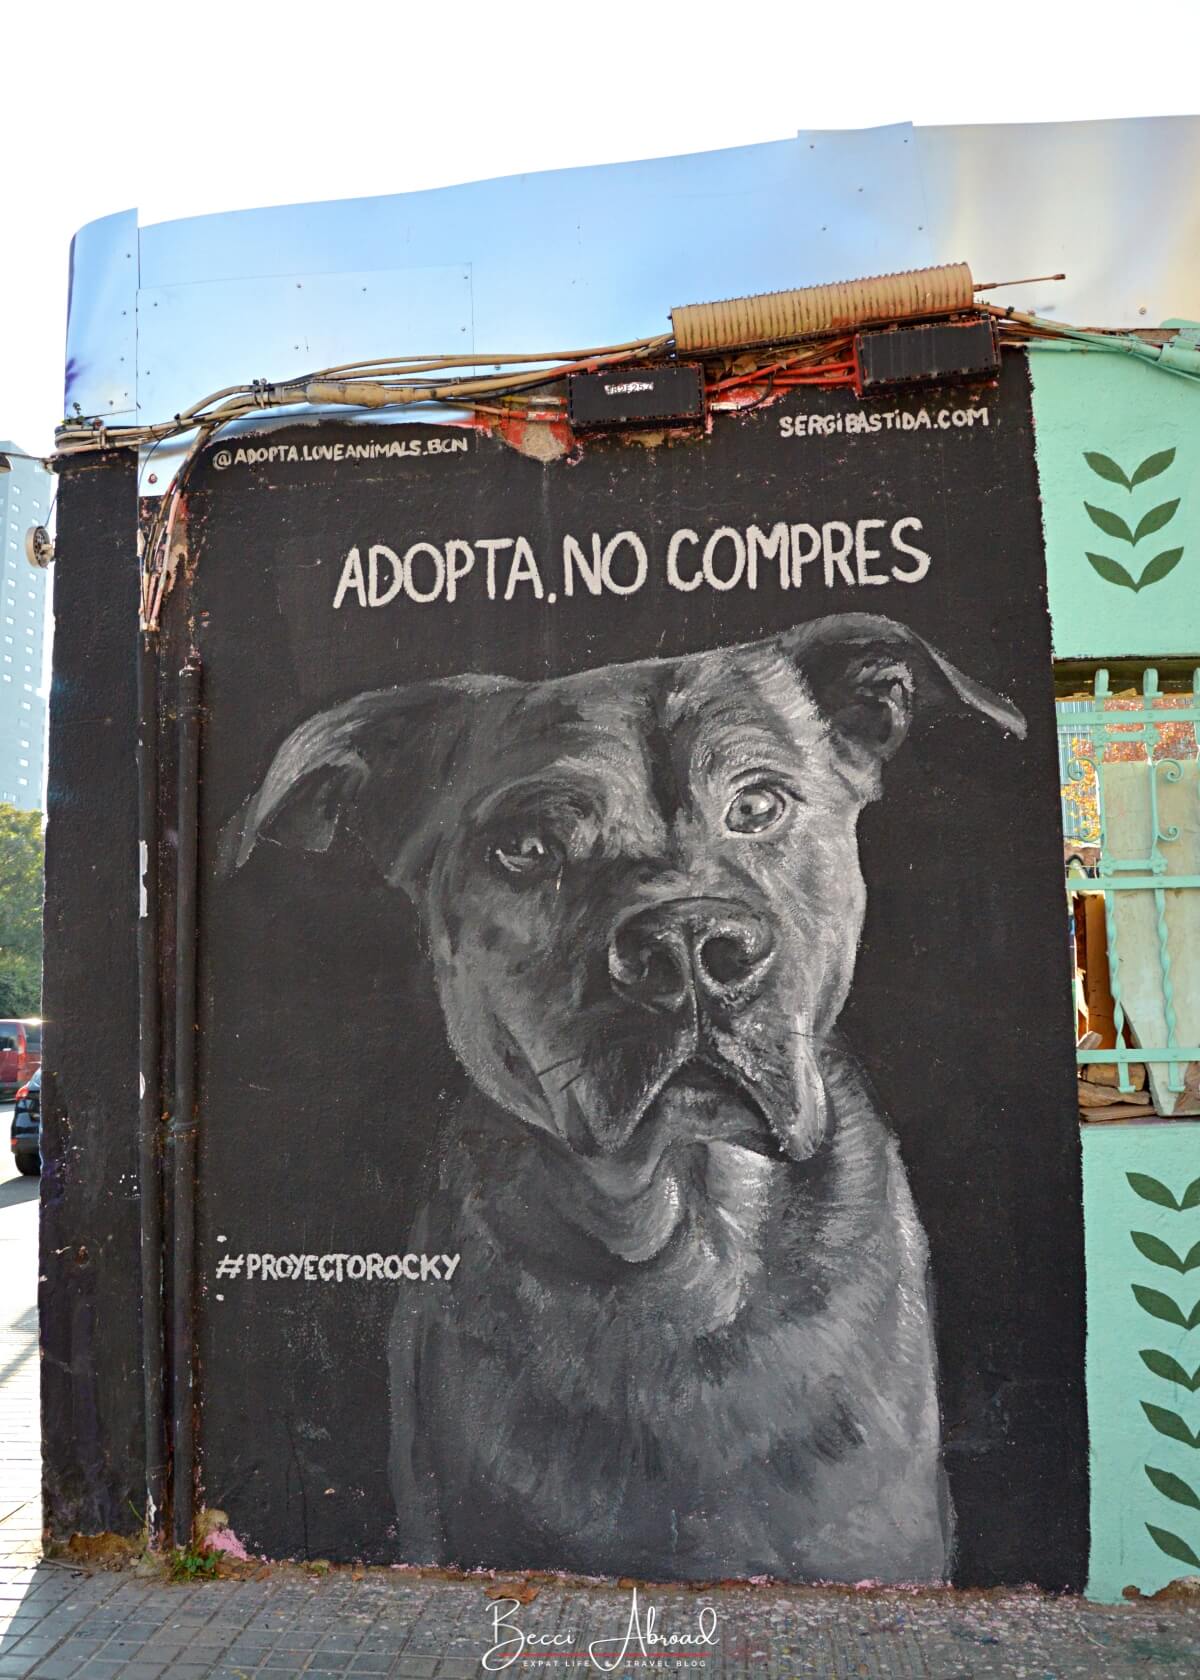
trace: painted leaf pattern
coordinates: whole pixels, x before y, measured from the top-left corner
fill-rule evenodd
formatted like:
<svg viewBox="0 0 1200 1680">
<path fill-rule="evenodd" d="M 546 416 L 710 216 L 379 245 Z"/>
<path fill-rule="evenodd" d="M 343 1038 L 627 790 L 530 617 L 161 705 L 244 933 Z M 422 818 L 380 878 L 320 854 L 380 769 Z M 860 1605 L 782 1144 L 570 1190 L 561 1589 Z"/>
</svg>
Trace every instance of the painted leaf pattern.
<svg viewBox="0 0 1200 1680">
<path fill-rule="evenodd" d="M 1154 1263 L 1182 1273 L 1188 1269 L 1185 1263 L 1167 1243 L 1147 1232 L 1135 1231 L 1131 1233 L 1132 1242 L 1143 1255 Z"/>
<path fill-rule="evenodd" d="M 1154 1487 L 1166 1497 L 1176 1503 L 1200 1510 L 1200 1498 L 1189 1484 L 1174 1473 L 1146 1465 L 1144 1471 Z"/>
<path fill-rule="evenodd" d="M 1085 502 L 1085 509 L 1095 525 L 1107 534 L 1131 544 L 1135 541 L 1133 533 L 1124 519 L 1108 510 Z"/>
<path fill-rule="evenodd" d="M 1196 1568 L 1200 1568 L 1200 1559 L 1186 1541 L 1166 1530 L 1147 1524 L 1147 1529 L 1155 1543 L 1163 1552 L 1175 1559 Z"/>
<path fill-rule="evenodd" d="M 1188 1318 L 1175 1300 L 1159 1291 L 1140 1285 L 1132 1285 L 1133 1293 L 1139 1304 L 1148 1313 L 1155 1317 L 1182 1328 L 1188 1328 Z"/>
<path fill-rule="evenodd" d="M 1091 470 L 1107 481 L 1120 484 L 1128 490 L 1132 488 L 1131 482 L 1121 467 L 1107 455 L 1093 451 L 1084 451 L 1084 458 Z"/>
<path fill-rule="evenodd" d="M 1088 552 L 1086 557 L 1096 571 L 1107 581 L 1126 587 L 1136 591 L 1137 586 L 1133 578 L 1123 566 L 1107 557 Z"/>
<path fill-rule="evenodd" d="M 1180 504 L 1179 498 L 1160 504 L 1147 512 L 1139 521 L 1134 531 L 1132 540 L 1136 544 L 1145 536 L 1160 530 L 1172 519 Z"/>
<path fill-rule="evenodd" d="M 1200 1388 L 1200 1367 L 1190 1376 L 1182 1365 L 1173 1357 L 1159 1350 L 1153 1349 L 1142 1349 L 1139 1356 L 1150 1371 L 1166 1380 L 1193 1392 Z"/>
<path fill-rule="evenodd" d="M 1148 1201 L 1173 1210 L 1179 1210 L 1181 1206 L 1192 1205 L 1185 1202 L 1179 1203 L 1168 1186 L 1152 1176 L 1136 1172 L 1127 1172 L 1126 1177 L 1128 1182 L 1137 1195 Z M 1197 1193 L 1197 1200 L 1200 1200 L 1200 1178 L 1184 1194 L 1189 1195 L 1194 1189 Z"/>
<path fill-rule="evenodd" d="M 1200 1436 L 1194 1436 L 1184 1419 L 1174 1411 L 1146 1402 L 1142 1402 L 1142 1408 L 1151 1424 L 1157 1431 L 1190 1447 L 1200 1447 Z"/>
<path fill-rule="evenodd" d="M 1184 551 L 1181 547 L 1160 552 L 1148 563 L 1134 587 L 1138 590 L 1160 580 L 1171 572 L 1182 557 Z"/>
<path fill-rule="evenodd" d="M 1140 516 L 1133 530 L 1121 515 L 1110 509 L 1084 501 L 1084 507 L 1091 521 L 1108 536 L 1133 546 L 1170 523 L 1180 506 L 1180 498 L 1175 498 L 1155 505 Z M 1166 578 L 1181 561 L 1184 551 L 1182 546 L 1157 553 L 1136 578 L 1121 564 L 1108 556 L 1086 553 L 1087 560 L 1100 577 L 1114 586 L 1128 588 L 1136 593 Z M 1172 447 L 1148 455 L 1129 476 L 1122 466 L 1111 457 L 1099 451 L 1083 451 L 1084 458 L 1091 471 L 1104 481 L 1122 486 L 1131 497 L 1136 488 L 1166 471 L 1176 459 L 1176 449 Z"/>
<path fill-rule="evenodd" d="M 1175 459 L 1176 449 L 1173 447 L 1150 455 L 1136 468 L 1131 478 L 1126 480 L 1122 472 L 1121 477 L 1130 490 L 1167 470 Z"/>
<path fill-rule="evenodd" d="M 1149 1174 L 1129 1172 L 1125 1176 L 1132 1191 L 1144 1201 L 1178 1215 L 1200 1206 L 1200 1177 L 1191 1181 L 1178 1198 L 1170 1186 Z M 1182 1275 L 1200 1266 L 1200 1240 L 1194 1241 L 1182 1256 L 1174 1246 L 1151 1233 L 1134 1229 L 1128 1235 L 1143 1258 Z M 1187 1332 L 1200 1326 L 1200 1299 L 1194 1302 L 1189 1313 L 1170 1295 L 1135 1283 L 1131 1288 L 1140 1307 L 1150 1315 Z M 1191 1373 L 1175 1356 L 1157 1348 L 1141 1348 L 1138 1355 L 1147 1371 L 1191 1397 L 1200 1391 L 1200 1364 Z M 1148 1422 L 1157 1433 L 1193 1451 L 1200 1452 L 1200 1425 L 1194 1431 L 1188 1419 L 1173 1409 L 1143 1400 L 1140 1404 Z M 1162 1498 L 1193 1512 L 1200 1512 L 1200 1495 L 1194 1485 L 1176 1472 L 1147 1463 L 1142 1466 L 1152 1487 Z M 1161 1553 L 1188 1568 L 1200 1571 L 1200 1559 L 1190 1539 L 1148 1522 L 1145 1529 Z M 1173 450 L 1148 459 L 1138 471 L 1146 478 L 1169 465 Z"/>
</svg>

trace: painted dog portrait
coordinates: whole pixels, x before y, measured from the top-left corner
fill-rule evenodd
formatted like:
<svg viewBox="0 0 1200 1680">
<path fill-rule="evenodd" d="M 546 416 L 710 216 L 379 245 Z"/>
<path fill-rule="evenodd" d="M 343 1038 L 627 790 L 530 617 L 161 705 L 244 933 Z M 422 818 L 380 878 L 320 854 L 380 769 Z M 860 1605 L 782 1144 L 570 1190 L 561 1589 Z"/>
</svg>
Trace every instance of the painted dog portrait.
<svg viewBox="0 0 1200 1680">
<path fill-rule="evenodd" d="M 449 1041 L 470 1082 L 469 1099 L 442 1117 L 411 1249 L 463 1256 L 452 1286 L 401 1293 L 390 1331 L 392 1476 L 401 1560 L 664 1578 L 776 1577 L 785 1580 L 937 1582 L 948 1577 L 954 1521 L 942 1468 L 937 1365 L 926 1243 L 895 1138 L 837 1029 L 853 976 L 868 891 L 858 862 L 857 821 L 911 727 L 955 710 L 1023 739 L 1024 716 L 896 620 L 854 613 L 826 616 L 752 643 L 527 682 L 474 674 L 369 692 L 310 717 L 287 738 L 225 838 L 227 869 L 268 843 L 324 851 L 343 833 L 417 909 Z"/>
</svg>

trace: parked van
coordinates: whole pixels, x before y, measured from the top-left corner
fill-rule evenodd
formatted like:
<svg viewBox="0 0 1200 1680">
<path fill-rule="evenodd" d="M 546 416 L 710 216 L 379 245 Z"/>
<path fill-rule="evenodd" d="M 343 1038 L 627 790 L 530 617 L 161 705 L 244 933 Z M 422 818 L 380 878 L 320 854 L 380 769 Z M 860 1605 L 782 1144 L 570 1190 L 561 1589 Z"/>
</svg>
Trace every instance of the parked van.
<svg viewBox="0 0 1200 1680">
<path fill-rule="evenodd" d="M 11 1098 L 20 1087 L 24 1085 L 40 1066 L 42 1025 L 39 1019 L 10 1019 L 0 1019 L 0 1099 Z"/>
</svg>

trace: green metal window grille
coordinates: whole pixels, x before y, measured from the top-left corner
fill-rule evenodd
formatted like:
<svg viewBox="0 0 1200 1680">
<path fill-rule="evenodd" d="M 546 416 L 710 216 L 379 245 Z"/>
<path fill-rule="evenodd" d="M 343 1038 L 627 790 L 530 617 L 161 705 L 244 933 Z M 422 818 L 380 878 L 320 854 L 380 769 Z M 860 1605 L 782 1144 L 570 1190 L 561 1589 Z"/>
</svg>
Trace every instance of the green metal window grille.
<svg viewBox="0 0 1200 1680">
<path fill-rule="evenodd" d="M 1068 844 L 1100 848 L 1095 875 L 1067 877 L 1071 890 L 1103 893 L 1110 990 L 1113 998 L 1117 1048 L 1077 1051 L 1078 1063 L 1117 1065 L 1119 1090 L 1133 1090 L 1127 1069 L 1134 1063 L 1167 1063 L 1167 1089 L 1182 1092 L 1187 1064 L 1200 1061 L 1200 1047 L 1179 1044 L 1171 932 L 1167 912 L 1167 894 L 1200 890 L 1200 875 L 1171 872 L 1170 850 L 1181 841 L 1179 824 L 1163 824 L 1160 815 L 1160 786 L 1182 781 L 1184 761 L 1196 759 L 1200 717 L 1200 668 L 1194 672 L 1191 695 L 1162 695 L 1155 668 L 1144 671 L 1140 697 L 1113 697 L 1106 668 L 1096 672 L 1092 699 L 1057 702 L 1064 839 Z M 1116 894 L 1142 891 L 1153 895 L 1159 976 L 1166 1046 L 1148 1048 L 1126 1045 Z M 1116 856 L 1109 832 L 1105 799 L 1105 764 L 1118 758 L 1143 762 L 1146 776 L 1146 830 L 1141 856 Z"/>
</svg>

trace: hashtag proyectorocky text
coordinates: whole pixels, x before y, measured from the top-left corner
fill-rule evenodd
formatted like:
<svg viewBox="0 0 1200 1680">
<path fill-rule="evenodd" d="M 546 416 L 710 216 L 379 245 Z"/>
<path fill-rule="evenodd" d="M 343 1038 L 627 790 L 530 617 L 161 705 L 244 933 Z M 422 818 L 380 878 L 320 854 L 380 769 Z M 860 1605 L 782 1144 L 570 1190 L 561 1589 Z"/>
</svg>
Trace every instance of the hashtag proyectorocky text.
<svg viewBox="0 0 1200 1680">
<path fill-rule="evenodd" d="M 241 1278 L 275 1281 L 371 1281 L 448 1282 L 459 1265 L 460 1255 L 390 1254 L 371 1253 L 284 1254 L 250 1252 L 223 1255 L 216 1266 L 216 1277 L 220 1280 Z"/>
</svg>

